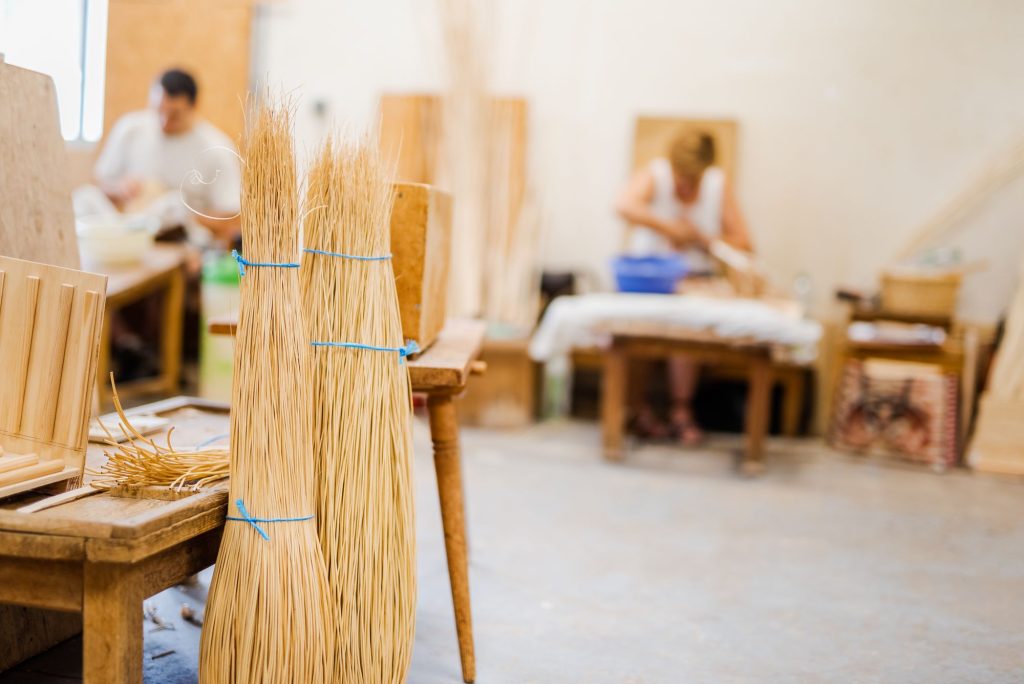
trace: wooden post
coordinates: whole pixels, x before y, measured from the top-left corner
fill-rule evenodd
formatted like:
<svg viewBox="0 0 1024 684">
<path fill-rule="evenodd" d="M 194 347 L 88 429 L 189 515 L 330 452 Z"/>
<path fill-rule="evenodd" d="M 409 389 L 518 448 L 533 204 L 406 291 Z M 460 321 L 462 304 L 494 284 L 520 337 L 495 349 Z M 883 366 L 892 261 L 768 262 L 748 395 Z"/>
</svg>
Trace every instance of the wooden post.
<svg viewBox="0 0 1024 684">
<path fill-rule="evenodd" d="M 771 381 L 772 377 L 770 359 L 765 355 L 759 354 L 751 358 L 749 370 L 749 384 L 746 415 L 747 444 L 741 466 L 741 472 L 746 475 L 758 475 L 764 470 L 763 457 L 764 442 L 768 427 L 771 402 Z"/>
<path fill-rule="evenodd" d="M 88 684 L 136 684 L 142 680 L 142 598 L 140 588 L 133 575 L 130 565 L 109 563 L 87 563 L 84 570 L 83 623 L 83 683 Z"/>
<path fill-rule="evenodd" d="M 604 456 L 610 460 L 621 460 L 624 456 L 623 448 L 625 417 L 625 400 L 627 389 L 627 368 L 628 360 L 625 351 L 613 341 L 612 345 L 604 355 L 604 366 L 602 388 L 602 425 Z"/>
<path fill-rule="evenodd" d="M 463 680 L 468 683 L 475 681 L 475 661 L 469 589 L 467 547 L 465 529 L 465 513 L 459 442 L 458 422 L 452 392 L 445 391 L 428 393 L 428 408 L 446 551 L 460 652 Z"/>
<path fill-rule="evenodd" d="M 787 437 L 797 437 L 799 433 L 801 414 L 804 403 L 804 395 L 806 384 L 806 380 L 802 369 L 790 367 L 779 370 L 777 379 L 781 381 L 783 389 L 782 420 L 782 432 Z"/>
<path fill-rule="evenodd" d="M 177 268 L 169 274 L 168 286 L 164 296 L 162 319 L 162 341 L 161 346 L 162 364 L 162 375 L 164 382 L 164 391 L 169 396 L 176 394 L 178 389 L 181 371 L 185 281 L 182 268 Z"/>
</svg>

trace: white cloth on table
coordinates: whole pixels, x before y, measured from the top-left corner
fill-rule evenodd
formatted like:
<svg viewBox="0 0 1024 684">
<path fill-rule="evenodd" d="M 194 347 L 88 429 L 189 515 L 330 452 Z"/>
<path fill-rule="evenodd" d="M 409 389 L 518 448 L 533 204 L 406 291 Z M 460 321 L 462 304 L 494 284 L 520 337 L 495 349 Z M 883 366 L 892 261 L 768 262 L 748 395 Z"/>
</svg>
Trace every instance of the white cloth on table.
<svg viewBox="0 0 1024 684">
<path fill-rule="evenodd" d="M 822 331 L 819 323 L 801 318 L 757 300 L 720 298 L 697 295 L 677 295 L 614 293 L 597 293 L 556 298 L 548 308 L 530 343 L 529 352 L 532 359 L 542 362 L 565 356 L 575 348 L 608 346 L 610 326 L 646 323 L 695 331 L 710 331 L 722 338 L 744 338 L 809 352 L 811 356 Z"/>
</svg>

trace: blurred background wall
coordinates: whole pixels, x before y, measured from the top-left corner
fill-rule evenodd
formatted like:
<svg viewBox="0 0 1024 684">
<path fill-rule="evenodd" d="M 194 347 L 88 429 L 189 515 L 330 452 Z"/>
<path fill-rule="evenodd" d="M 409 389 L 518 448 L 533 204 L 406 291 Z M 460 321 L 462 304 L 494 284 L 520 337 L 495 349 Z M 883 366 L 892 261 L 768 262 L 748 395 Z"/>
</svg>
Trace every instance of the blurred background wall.
<svg viewBox="0 0 1024 684">
<path fill-rule="evenodd" d="M 1020 88 L 1024 44 L 1011 28 L 1020 25 L 1024 4 L 997 0 L 889 1 L 733 0 L 712 3 L 687 0 L 504 0 L 492 20 L 495 90 L 529 97 L 532 167 L 546 214 L 541 256 L 546 267 L 588 269 L 604 275 L 607 257 L 620 246 L 621 226 L 609 208 L 629 169 L 633 122 L 638 113 L 736 118 L 740 125 L 737 188 L 768 268 L 784 283 L 804 271 L 811 276 L 819 312 L 837 281 L 867 284 L 919 225 L 1024 135 L 1024 88 Z M 299 129 L 310 140 L 327 122 L 314 111 L 370 122 L 379 92 L 435 90 L 443 77 L 432 3 L 410 0 L 379 1 L 287 0 L 262 7 L 258 15 L 254 71 L 288 87 L 303 87 Z M 1017 265 L 1012 258 L 1024 240 L 1024 180 L 994 196 L 958 234 L 968 257 L 984 256 L 994 261 L 989 273 L 969 279 L 962 299 L 969 318 L 993 319 L 1008 299 Z"/>
<path fill-rule="evenodd" d="M 739 122 L 737 191 L 768 269 L 783 284 L 804 272 L 812 278 L 815 312 L 824 316 L 836 283 L 868 284 L 920 225 L 1024 138 L 1024 42 L 1012 32 L 1024 19 L 1024 4 L 1005 0 L 900 1 L 732 0 L 711 3 L 688 0 L 499 0 L 489 22 L 494 91 L 529 98 L 531 172 L 544 213 L 541 261 L 546 268 L 583 269 L 605 280 L 607 258 L 620 247 L 622 226 L 609 207 L 629 171 L 634 121 L 638 114 L 732 118 Z M 144 103 L 150 77 L 166 65 L 154 62 L 154 54 L 172 54 L 183 65 L 235 80 L 208 84 L 203 105 L 213 120 L 234 135 L 239 128 L 244 77 L 301 90 L 298 117 L 300 138 L 311 143 L 335 117 L 366 125 L 375 119 L 380 92 L 438 91 L 444 79 L 435 3 L 422 0 L 280 0 L 253 4 L 251 47 L 247 45 L 249 0 L 144 2 L 111 0 L 108 61 L 107 120 Z M 988 198 L 943 243 L 960 246 L 968 258 L 988 258 L 991 268 L 966 280 L 961 300 L 962 318 L 991 322 L 1008 302 L 1024 240 L 1024 180 L 1019 179 Z M 85 179 L 94 154 L 78 152 L 81 180 Z M 210 35 L 211 25 L 232 27 L 229 36 Z"/>
</svg>

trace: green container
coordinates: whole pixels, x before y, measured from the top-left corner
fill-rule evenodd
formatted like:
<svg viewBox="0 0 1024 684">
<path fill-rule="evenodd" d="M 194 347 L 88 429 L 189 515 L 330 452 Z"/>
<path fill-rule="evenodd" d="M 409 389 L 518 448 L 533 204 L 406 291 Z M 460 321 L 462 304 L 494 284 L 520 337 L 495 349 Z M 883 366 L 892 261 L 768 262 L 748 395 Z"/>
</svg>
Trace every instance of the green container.
<svg viewBox="0 0 1024 684">
<path fill-rule="evenodd" d="M 205 398 L 230 402 L 234 341 L 232 336 L 210 334 L 208 324 L 211 319 L 237 314 L 239 303 L 239 279 L 238 266 L 230 254 L 223 252 L 214 252 L 205 255 L 202 273 L 201 299 L 199 394 Z"/>
</svg>

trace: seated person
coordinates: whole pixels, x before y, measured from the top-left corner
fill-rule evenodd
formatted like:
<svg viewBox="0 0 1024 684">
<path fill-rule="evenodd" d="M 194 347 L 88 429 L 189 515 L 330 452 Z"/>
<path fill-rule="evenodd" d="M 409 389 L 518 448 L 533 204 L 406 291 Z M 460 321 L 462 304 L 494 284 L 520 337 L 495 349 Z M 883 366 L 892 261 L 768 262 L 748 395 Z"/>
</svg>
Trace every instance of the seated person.
<svg viewBox="0 0 1024 684">
<path fill-rule="evenodd" d="M 746 225 L 729 182 L 721 168 L 714 166 L 715 152 L 713 139 L 707 134 L 687 130 L 673 141 L 666 157 L 659 157 L 636 171 L 619 197 L 616 206 L 617 213 L 631 225 L 627 249 L 634 257 L 679 252 L 685 254 L 691 273 L 711 273 L 715 267 L 707 252 L 712 241 L 721 240 L 738 249 L 750 252 L 752 247 Z M 669 418 L 671 432 L 687 446 L 701 442 L 702 434 L 693 414 L 692 401 L 698 379 L 699 369 L 696 363 L 682 355 L 668 359 L 668 375 L 672 402 Z M 669 432 L 658 420 L 649 404 L 644 402 L 638 411 L 633 425 L 644 436 L 660 437 Z"/>
<path fill-rule="evenodd" d="M 163 227 L 184 226 L 192 243 L 208 245 L 212 237 L 224 245 L 230 244 L 239 234 L 240 163 L 229 137 L 200 117 L 197 111 L 198 88 L 193 76 L 174 68 L 162 74 L 150 91 L 150 109 L 129 113 L 120 118 L 109 133 L 94 169 L 94 174 L 102 196 L 93 188 L 78 189 L 75 196 L 76 214 L 107 213 L 117 210 L 129 213 L 145 213 L 159 216 Z"/>
</svg>

